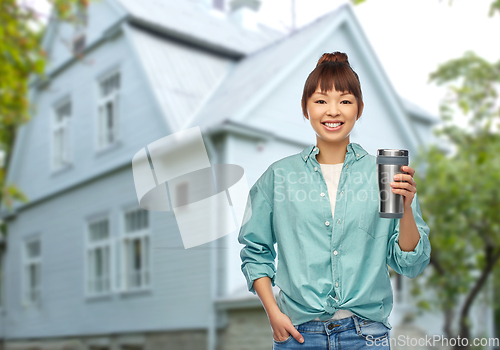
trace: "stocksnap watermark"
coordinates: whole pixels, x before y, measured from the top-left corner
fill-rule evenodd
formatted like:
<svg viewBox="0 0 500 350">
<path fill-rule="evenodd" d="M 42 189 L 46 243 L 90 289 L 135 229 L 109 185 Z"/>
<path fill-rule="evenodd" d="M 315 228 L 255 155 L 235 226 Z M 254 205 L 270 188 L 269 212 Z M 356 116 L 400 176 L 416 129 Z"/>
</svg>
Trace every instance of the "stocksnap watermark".
<svg viewBox="0 0 500 350">
<path fill-rule="evenodd" d="M 467 338 L 462 338 L 459 336 L 455 338 L 448 338 L 440 335 L 426 336 L 423 338 L 411 338 L 405 335 L 400 335 L 396 338 L 391 338 L 387 337 L 383 339 L 379 339 L 369 334 L 366 342 L 368 346 L 386 346 L 390 344 L 392 346 L 413 346 L 411 347 L 420 346 L 436 347 L 438 346 L 445 347 L 466 346 L 470 345 L 475 346 L 481 346 L 498 347 L 500 342 L 498 338 L 474 338 L 470 340 Z"/>
</svg>

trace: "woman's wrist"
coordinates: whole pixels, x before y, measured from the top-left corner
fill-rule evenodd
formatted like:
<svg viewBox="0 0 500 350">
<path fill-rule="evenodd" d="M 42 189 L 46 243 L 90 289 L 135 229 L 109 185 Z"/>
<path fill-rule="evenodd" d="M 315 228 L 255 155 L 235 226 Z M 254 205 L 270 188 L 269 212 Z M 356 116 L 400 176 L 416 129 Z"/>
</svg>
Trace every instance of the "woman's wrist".
<svg viewBox="0 0 500 350">
<path fill-rule="evenodd" d="M 264 277 L 256 279 L 254 282 L 254 288 L 261 301 L 262 304 L 269 318 L 281 312 L 277 304 L 272 288 L 271 279 L 265 275 Z"/>
<path fill-rule="evenodd" d="M 281 314 L 281 311 L 277 305 L 278 304 L 273 304 L 275 305 L 270 305 L 266 308 L 265 309 L 267 314 L 269 318 L 271 318 L 277 315 Z"/>
</svg>

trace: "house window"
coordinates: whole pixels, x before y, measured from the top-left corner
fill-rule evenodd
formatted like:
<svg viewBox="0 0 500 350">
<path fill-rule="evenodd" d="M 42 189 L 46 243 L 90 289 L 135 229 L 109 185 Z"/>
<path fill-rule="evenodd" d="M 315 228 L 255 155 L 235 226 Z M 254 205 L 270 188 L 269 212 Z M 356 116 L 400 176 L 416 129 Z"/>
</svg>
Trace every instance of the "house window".
<svg viewBox="0 0 500 350">
<path fill-rule="evenodd" d="M 107 218 L 92 222 L 88 225 L 87 272 L 87 291 L 89 295 L 96 295 L 109 292 L 111 288 L 111 244 L 109 230 L 109 220 Z"/>
<path fill-rule="evenodd" d="M 75 13 L 75 19 L 76 19 L 74 23 L 75 29 L 73 37 L 72 46 L 72 51 L 74 55 L 78 55 L 84 52 L 86 41 L 86 36 L 85 32 L 88 21 L 88 18 L 85 6 L 79 6 L 76 4 L 74 4 L 76 8 L 74 9 Z"/>
<path fill-rule="evenodd" d="M 81 34 L 73 39 L 73 47 L 72 47 L 74 56 L 75 55 L 78 55 L 84 52 L 86 39 L 85 34 Z"/>
<path fill-rule="evenodd" d="M 142 289 L 149 286 L 150 282 L 150 263 L 149 258 L 150 254 L 149 229 L 149 224 L 148 211 L 141 208 L 130 210 L 125 212 L 124 219 L 124 226 L 122 264 L 124 278 L 122 282 L 124 290 L 131 290 Z"/>
<path fill-rule="evenodd" d="M 56 170 L 70 164 L 70 119 L 72 111 L 71 103 L 68 99 L 62 103 L 56 106 L 54 110 L 53 123 L 53 168 Z"/>
<path fill-rule="evenodd" d="M 25 242 L 24 249 L 24 262 L 23 266 L 24 282 L 24 300 L 26 304 L 36 304 L 40 302 L 41 271 L 41 248 L 39 238 Z"/>
<path fill-rule="evenodd" d="M 98 120 L 97 127 L 98 149 L 106 148 L 116 142 L 118 137 L 119 106 L 120 72 L 113 72 L 100 81 L 99 86 Z"/>
</svg>

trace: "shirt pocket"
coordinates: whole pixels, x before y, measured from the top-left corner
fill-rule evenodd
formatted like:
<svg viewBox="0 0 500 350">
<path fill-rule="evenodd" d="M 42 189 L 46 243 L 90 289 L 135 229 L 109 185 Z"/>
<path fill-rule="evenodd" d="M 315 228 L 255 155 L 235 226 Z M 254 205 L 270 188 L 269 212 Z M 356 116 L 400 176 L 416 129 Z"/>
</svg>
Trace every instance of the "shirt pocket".
<svg viewBox="0 0 500 350">
<path fill-rule="evenodd" d="M 386 233 L 379 229 L 377 230 L 378 223 L 380 219 L 379 214 L 379 201 L 368 200 L 365 205 L 363 205 L 359 213 L 359 218 L 358 227 L 373 238 L 377 238 L 379 237 L 386 236 Z"/>
</svg>

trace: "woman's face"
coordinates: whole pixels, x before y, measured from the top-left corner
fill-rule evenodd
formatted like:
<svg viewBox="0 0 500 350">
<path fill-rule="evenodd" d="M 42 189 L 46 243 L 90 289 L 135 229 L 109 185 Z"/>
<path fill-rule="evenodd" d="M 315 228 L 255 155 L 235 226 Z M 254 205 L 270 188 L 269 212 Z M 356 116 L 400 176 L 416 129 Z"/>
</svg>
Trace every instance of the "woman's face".
<svg viewBox="0 0 500 350">
<path fill-rule="evenodd" d="M 354 126 L 357 120 L 358 110 L 358 104 L 354 95 L 347 92 L 340 92 L 333 89 L 323 94 L 318 86 L 314 94 L 308 100 L 307 105 L 308 119 L 316 133 L 320 138 L 327 142 L 338 142 L 348 138 L 350 133 Z M 343 124 L 339 126 L 330 124 L 329 122 L 335 123 L 337 121 Z"/>
</svg>

